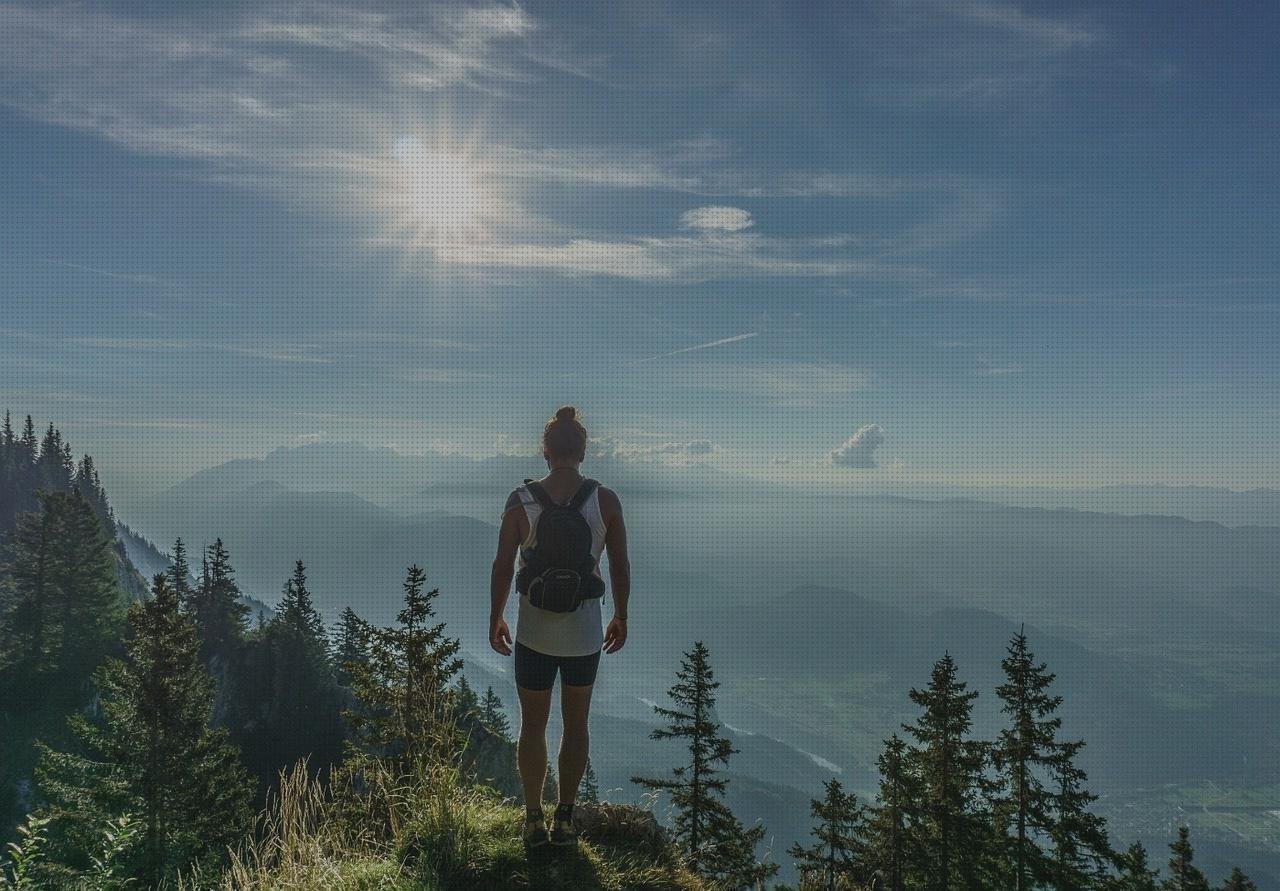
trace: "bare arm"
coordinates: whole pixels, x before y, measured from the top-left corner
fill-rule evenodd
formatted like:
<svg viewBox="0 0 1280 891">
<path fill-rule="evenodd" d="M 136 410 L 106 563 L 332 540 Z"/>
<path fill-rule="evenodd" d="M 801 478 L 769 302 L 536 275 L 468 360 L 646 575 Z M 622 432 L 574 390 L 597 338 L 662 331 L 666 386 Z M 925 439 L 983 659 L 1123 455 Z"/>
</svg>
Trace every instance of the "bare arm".
<svg viewBox="0 0 1280 891">
<path fill-rule="evenodd" d="M 619 499 L 613 492 L 602 487 L 600 493 L 602 516 L 606 526 L 605 545 L 608 558 L 611 589 L 614 606 L 614 618 L 610 621 L 605 637 L 605 653 L 616 653 L 625 643 L 627 635 L 628 606 L 631 588 L 631 578 L 628 554 L 626 530 Z"/>
<path fill-rule="evenodd" d="M 518 495 L 513 492 L 504 511 L 498 537 L 497 553 L 492 564 L 491 581 L 490 645 L 493 649 L 503 655 L 510 655 L 511 637 L 504 616 L 506 604 L 511 590 L 516 552 L 523 537 L 519 520 L 523 514 L 518 510 L 520 503 Z"/>
</svg>

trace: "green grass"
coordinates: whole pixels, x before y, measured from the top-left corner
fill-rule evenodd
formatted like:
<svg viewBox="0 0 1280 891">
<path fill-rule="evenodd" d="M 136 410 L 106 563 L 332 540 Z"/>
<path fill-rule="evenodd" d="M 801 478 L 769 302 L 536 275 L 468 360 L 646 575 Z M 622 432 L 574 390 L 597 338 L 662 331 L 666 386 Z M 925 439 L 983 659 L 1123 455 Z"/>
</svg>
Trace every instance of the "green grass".
<svg viewBox="0 0 1280 891">
<path fill-rule="evenodd" d="M 434 891 L 503 888 L 550 889 L 699 889 L 703 886 L 684 869 L 648 814 L 635 808 L 607 805 L 593 811 L 583 838 L 575 848 L 541 847 L 527 852 L 519 838 L 523 810 L 491 789 L 459 783 L 456 773 L 447 770 L 416 778 L 394 779 L 374 768 L 362 775 L 354 798 L 339 783 L 335 793 L 298 771 L 284 779 L 280 794 L 264 816 L 263 837 L 235 857 L 217 885 L 226 891 L 257 889 L 315 889 L 319 891 Z"/>
</svg>

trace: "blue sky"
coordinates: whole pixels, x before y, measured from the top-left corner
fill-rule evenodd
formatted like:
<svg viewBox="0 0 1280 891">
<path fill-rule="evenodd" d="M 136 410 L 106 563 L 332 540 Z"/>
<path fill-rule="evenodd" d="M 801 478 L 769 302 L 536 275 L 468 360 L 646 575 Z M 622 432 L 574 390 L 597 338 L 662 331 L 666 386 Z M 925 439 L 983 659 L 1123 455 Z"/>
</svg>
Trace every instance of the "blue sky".
<svg viewBox="0 0 1280 891">
<path fill-rule="evenodd" d="M 824 486 L 912 481 L 1073 486 L 1133 482 L 1278 487 L 1280 272 L 1277 63 L 1269 45 L 1280 10 L 1265 3 L 1073 4 L 893 0 L 867 3 L 426 5 L 93 3 L 0 6 L 0 401 L 59 425 L 127 486 L 155 486 L 217 461 L 327 437 L 480 455 L 530 449 L 540 422 L 560 402 L 578 402 L 604 449 L 637 460 L 700 461 Z"/>
</svg>

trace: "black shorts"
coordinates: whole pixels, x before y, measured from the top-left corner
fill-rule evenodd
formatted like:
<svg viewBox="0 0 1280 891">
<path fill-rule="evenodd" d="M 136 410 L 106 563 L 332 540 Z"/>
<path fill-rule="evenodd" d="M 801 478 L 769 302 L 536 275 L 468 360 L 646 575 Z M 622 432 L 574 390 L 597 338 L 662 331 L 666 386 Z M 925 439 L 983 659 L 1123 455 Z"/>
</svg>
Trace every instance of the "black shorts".
<svg viewBox="0 0 1280 891">
<path fill-rule="evenodd" d="M 550 690 L 554 684 L 558 670 L 561 674 L 562 684 L 570 686 L 590 686 L 595 683 L 601 653 L 598 651 L 589 655 L 568 657 L 547 655 L 531 649 L 517 642 L 514 649 L 514 668 L 516 685 L 534 691 Z"/>
</svg>

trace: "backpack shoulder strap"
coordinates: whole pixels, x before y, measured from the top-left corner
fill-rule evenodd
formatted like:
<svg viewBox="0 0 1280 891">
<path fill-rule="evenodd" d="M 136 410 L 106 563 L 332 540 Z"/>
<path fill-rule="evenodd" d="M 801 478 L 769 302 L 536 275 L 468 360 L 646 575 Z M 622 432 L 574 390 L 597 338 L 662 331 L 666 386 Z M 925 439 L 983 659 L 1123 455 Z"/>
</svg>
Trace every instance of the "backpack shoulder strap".
<svg viewBox="0 0 1280 891">
<path fill-rule="evenodd" d="M 570 501 L 569 506 L 579 511 L 585 504 L 599 484 L 596 480 L 588 478 L 583 481 L 578 490 Z"/>
<path fill-rule="evenodd" d="M 527 489 L 533 495 L 535 499 L 544 510 L 549 510 L 557 506 L 549 494 L 541 484 L 534 480 L 527 478 L 524 482 Z"/>
</svg>

